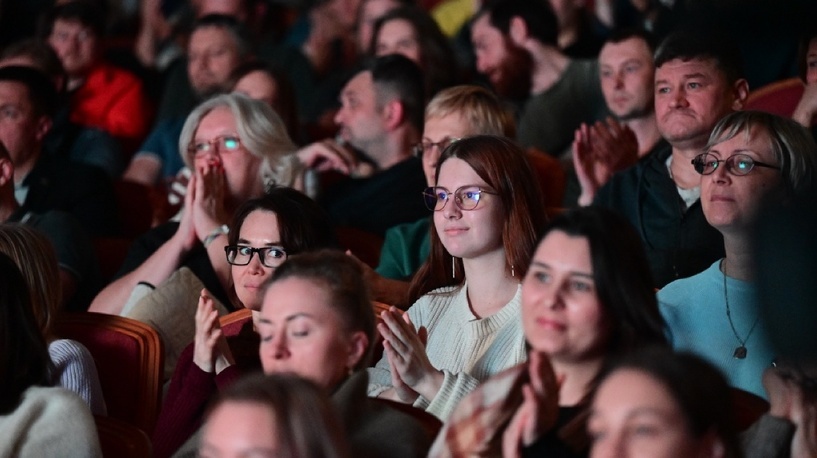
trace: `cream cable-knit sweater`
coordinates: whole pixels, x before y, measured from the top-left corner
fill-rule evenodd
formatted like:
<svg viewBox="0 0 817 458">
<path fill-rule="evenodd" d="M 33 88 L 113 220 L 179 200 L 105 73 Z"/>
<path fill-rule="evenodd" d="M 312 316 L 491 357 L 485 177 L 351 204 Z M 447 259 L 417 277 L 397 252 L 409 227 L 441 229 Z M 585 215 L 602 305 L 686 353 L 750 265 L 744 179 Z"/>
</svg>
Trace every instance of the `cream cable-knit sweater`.
<svg viewBox="0 0 817 458">
<path fill-rule="evenodd" d="M 94 420 L 88 407 L 77 395 L 61 388 L 32 386 L 23 393 L 21 403 L 10 414 L 0 415 L 0 458 L 13 457 L 28 457 L 47 458 L 51 457 L 80 458 L 93 458 L 102 456 Z"/>
<path fill-rule="evenodd" d="M 413 404 L 444 420 L 453 412 L 460 399 L 476 388 L 480 382 L 503 370 L 526 360 L 525 341 L 521 320 L 521 285 L 510 302 L 494 315 L 479 319 L 471 312 L 467 298 L 467 286 L 449 287 L 437 289 L 422 297 L 407 311 L 416 328 L 425 326 L 428 331 L 427 353 L 432 366 L 444 372 L 444 381 L 438 394 L 431 401 L 421 397 Z M 375 396 L 392 386 L 388 360 L 385 354 L 374 368 L 369 369 L 370 382 L 368 391 L 370 396 Z"/>
</svg>

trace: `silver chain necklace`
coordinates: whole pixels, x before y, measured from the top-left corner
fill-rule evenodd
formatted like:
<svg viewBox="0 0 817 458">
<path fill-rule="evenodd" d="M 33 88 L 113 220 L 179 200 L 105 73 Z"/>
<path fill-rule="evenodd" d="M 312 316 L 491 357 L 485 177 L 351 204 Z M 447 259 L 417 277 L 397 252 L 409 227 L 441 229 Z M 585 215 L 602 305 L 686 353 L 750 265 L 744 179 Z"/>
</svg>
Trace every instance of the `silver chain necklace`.
<svg viewBox="0 0 817 458">
<path fill-rule="evenodd" d="M 727 277 L 726 268 L 726 258 L 724 258 L 721 263 L 721 268 L 723 276 L 723 285 L 724 297 L 726 308 L 726 313 L 732 332 L 740 344 L 733 352 L 733 357 L 739 359 L 745 359 L 747 355 L 748 351 L 746 347 L 746 343 L 750 338 L 759 320 L 759 312 L 756 317 L 745 339 L 741 339 L 735 327 L 731 317 L 731 312 L 728 298 L 726 278 Z"/>
</svg>

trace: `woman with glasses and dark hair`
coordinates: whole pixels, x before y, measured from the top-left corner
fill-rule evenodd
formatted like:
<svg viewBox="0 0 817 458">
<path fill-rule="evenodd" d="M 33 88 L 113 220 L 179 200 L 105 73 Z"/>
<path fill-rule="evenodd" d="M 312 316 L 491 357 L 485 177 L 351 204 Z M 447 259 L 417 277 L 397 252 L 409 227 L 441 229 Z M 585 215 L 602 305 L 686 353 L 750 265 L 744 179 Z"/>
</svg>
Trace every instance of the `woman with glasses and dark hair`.
<svg viewBox="0 0 817 458">
<path fill-rule="evenodd" d="M 14 261 L 5 254 L 0 253 L 0 379 L 2 386 L 0 396 L 0 456 L 70 456 L 93 457 L 102 456 L 93 417 L 87 405 L 74 393 L 52 386 L 54 366 L 49 355 L 48 348 L 34 316 L 28 285 Z"/>
<path fill-rule="evenodd" d="M 763 112 L 743 111 L 729 114 L 717 124 L 703 153 L 693 159 L 693 167 L 702 174 L 701 203 L 706 220 L 724 236 L 725 256 L 697 275 L 670 283 L 658 293 L 662 313 L 668 323 L 674 348 L 698 353 L 723 372 L 731 385 L 766 398 L 766 393 L 761 382 L 763 372 L 775 357 L 764 322 L 761 318 L 753 270 L 750 239 L 756 216 L 764 204 L 783 205 L 800 195 L 812 194 L 817 170 L 817 146 L 808 131 L 794 121 Z"/>
<path fill-rule="evenodd" d="M 405 315 L 395 308 L 382 313 L 383 323 L 377 327 L 384 339 L 385 355 L 370 372 L 369 394 L 401 401 L 425 409 L 441 419 L 446 419 L 460 399 L 491 375 L 525 360 L 525 344 L 520 321 L 520 282 L 525 274 L 537 235 L 546 223 L 542 193 L 524 151 L 510 140 L 494 136 L 475 136 L 451 143 L 442 154 L 436 168 L 436 186 L 428 188 L 423 195 L 429 208 L 434 211 L 430 255 L 413 279 L 409 292 L 411 306 Z"/>
<path fill-rule="evenodd" d="M 264 286 L 273 273 L 288 257 L 303 252 L 335 245 L 334 233 L 328 217 L 316 203 L 303 194 L 290 188 L 275 187 L 262 197 L 250 200 L 240 206 L 234 218 L 228 238 L 228 245 L 222 249 L 222 254 L 230 265 L 232 285 L 239 306 L 253 311 L 253 321 L 247 323 L 236 336 L 225 338 L 218 325 L 218 313 L 209 291 L 202 290 L 195 315 L 195 336 L 193 342 L 180 355 L 153 437 L 154 452 L 157 457 L 169 456 L 199 427 L 204 407 L 216 391 L 228 385 L 242 374 L 260 368 L 258 353 L 259 339 L 254 327 L 263 301 Z"/>
</svg>

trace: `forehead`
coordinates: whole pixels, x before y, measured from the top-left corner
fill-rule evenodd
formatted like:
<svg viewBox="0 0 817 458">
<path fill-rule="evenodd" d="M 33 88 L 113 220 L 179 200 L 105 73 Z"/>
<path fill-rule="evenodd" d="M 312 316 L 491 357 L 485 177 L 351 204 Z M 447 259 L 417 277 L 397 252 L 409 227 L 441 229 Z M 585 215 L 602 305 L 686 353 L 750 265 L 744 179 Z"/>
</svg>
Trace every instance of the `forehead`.
<svg viewBox="0 0 817 458">
<path fill-rule="evenodd" d="M 646 61 L 651 61 L 652 57 L 649 48 L 643 39 L 636 37 L 632 37 L 617 43 L 608 42 L 602 48 L 599 55 L 599 60 L 602 65 L 615 63 L 626 60 L 635 59 Z"/>
<path fill-rule="evenodd" d="M 54 21 L 53 28 L 56 32 L 57 28 L 61 31 L 82 31 L 88 33 L 93 33 L 92 29 L 81 22 L 77 19 L 68 19 L 58 18 Z"/>
<path fill-rule="evenodd" d="M 414 35 L 414 29 L 411 23 L 403 19 L 394 19 L 387 22 L 382 25 L 380 31 L 379 36 L 388 35 L 386 34 L 397 35 Z"/>
<path fill-rule="evenodd" d="M 475 39 L 482 37 L 488 37 L 492 35 L 500 36 L 502 34 L 500 30 L 492 25 L 491 24 L 489 19 L 489 15 L 487 13 L 482 15 L 473 22 L 472 29 L 472 38 Z"/>
<path fill-rule="evenodd" d="M 222 27 L 210 26 L 197 29 L 191 34 L 189 42 L 189 48 L 190 52 L 204 50 L 217 47 L 224 47 L 237 48 L 237 44 L 229 31 Z"/>
<path fill-rule="evenodd" d="M 715 80 L 721 80 L 725 82 L 726 76 L 720 69 L 714 59 L 708 58 L 694 58 L 689 60 L 677 59 L 673 59 L 666 62 L 660 67 L 656 68 L 656 79 L 681 79 L 696 76 L 703 76 Z"/>
<path fill-rule="evenodd" d="M 25 84 L 13 81 L 0 81 L 0 103 L 7 104 L 25 105 L 29 103 L 29 95 L 28 88 Z"/>
<path fill-rule="evenodd" d="M 462 137 L 473 134 L 471 126 L 464 116 L 455 111 L 442 116 L 436 116 L 425 119 L 423 136 L 435 140 L 442 139 L 442 137 Z"/>
<path fill-rule="evenodd" d="M 745 126 L 737 130 L 731 138 L 727 138 L 726 132 L 710 147 L 710 151 L 714 150 L 728 155 L 737 150 L 749 150 L 757 154 L 762 159 L 774 159 L 771 140 L 769 132 L 764 126 L 755 125 Z"/>
<path fill-rule="evenodd" d="M 344 95 L 354 95 L 359 96 L 367 94 L 374 94 L 374 83 L 371 71 L 363 71 L 354 76 L 345 86 L 343 92 Z"/>
<path fill-rule="evenodd" d="M 437 180 L 438 186 L 446 187 L 452 191 L 462 186 L 469 185 L 488 185 L 467 162 L 457 157 L 447 158 L 441 165 Z"/>
<path fill-rule="evenodd" d="M 399 6 L 399 2 L 392 0 L 370 0 L 364 1 L 363 5 L 362 14 L 364 19 L 368 19 L 377 18 L 384 15 L 389 11 Z"/>
</svg>

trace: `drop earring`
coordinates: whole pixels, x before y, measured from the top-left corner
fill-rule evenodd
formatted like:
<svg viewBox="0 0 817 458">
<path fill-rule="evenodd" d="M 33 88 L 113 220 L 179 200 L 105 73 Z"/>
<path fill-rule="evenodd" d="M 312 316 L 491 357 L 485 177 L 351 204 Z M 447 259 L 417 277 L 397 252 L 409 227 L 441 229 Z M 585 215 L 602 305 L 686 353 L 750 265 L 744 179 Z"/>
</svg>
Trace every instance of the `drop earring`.
<svg viewBox="0 0 817 458">
<path fill-rule="evenodd" d="M 451 263 L 452 271 L 452 278 L 456 278 L 456 264 L 455 257 L 452 256 L 452 265 Z"/>
<path fill-rule="evenodd" d="M 515 277 L 515 272 L 514 265 L 511 265 L 511 276 L 514 277 Z"/>
</svg>

